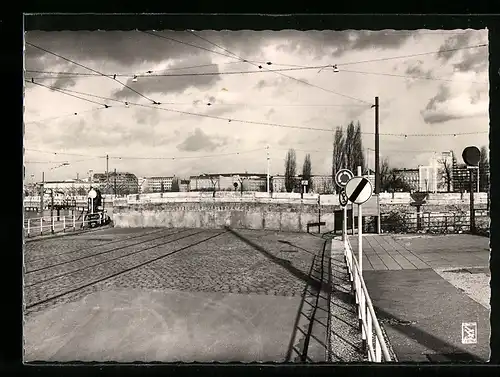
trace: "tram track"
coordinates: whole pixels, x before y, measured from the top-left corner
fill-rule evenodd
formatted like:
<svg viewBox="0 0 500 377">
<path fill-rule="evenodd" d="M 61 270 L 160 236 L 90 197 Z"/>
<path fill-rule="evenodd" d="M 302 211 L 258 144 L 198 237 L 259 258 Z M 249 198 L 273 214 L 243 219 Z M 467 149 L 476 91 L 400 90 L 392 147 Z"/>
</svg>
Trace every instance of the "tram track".
<svg viewBox="0 0 500 377">
<path fill-rule="evenodd" d="M 134 243 L 112 248 L 108 250 L 101 251 L 96 253 L 79 257 L 72 259 L 65 260 L 51 264 L 50 265 L 51 260 L 48 261 L 49 263 L 43 266 L 36 268 L 29 269 L 27 268 L 25 272 L 25 275 L 31 274 L 37 272 L 42 271 L 75 262 L 90 258 L 131 247 L 144 244 L 148 242 L 152 242 L 156 240 L 161 239 L 173 235 L 178 234 L 189 231 L 189 229 L 178 231 L 173 231 L 153 238 L 144 240 Z M 88 248 L 90 249 L 94 249 L 97 247 L 102 246 L 101 247 L 110 245 L 109 244 L 103 245 L 97 245 Z M 89 251 L 83 248 L 78 251 L 85 252 Z M 165 230 L 162 231 L 165 232 Z"/>
<path fill-rule="evenodd" d="M 226 233 L 226 231 L 222 231 L 198 241 L 187 244 L 165 254 L 161 252 L 153 258 L 148 258 L 140 263 L 132 263 L 132 266 L 123 268 L 120 264 L 115 264 L 104 269 L 103 276 L 99 277 L 99 273 L 94 271 L 90 281 L 85 281 L 85 277 L 80 277 L 79 283 L 75 276 L 70 280 L 71 275 L 77 275 L 81 270 L 74 271 L 62 277 L 57 277 L 50 280 L 53 282 L 52 286 L 46 287 L 39 287 L 38 291 L 32 292 L 36 289 L 25 287 L 25 304 L 25 310 L 29 312 L 43 305 L 66 297 L 72 294 L 98 285 L 111 279 L 155 262 L 208 241 L 214 238 Z M 153 249 L 158 248 L 163 245 L 159 244 L 139 250 L 126 256 L 135 255 Z M 207 231 L 202 231 L 183 237 L 186 238 L 198 235 Z M 65 283 L 61 290 L 58 283 Z M 102 262 L 101 267 L 108 263 L 113 261 Z M 173 241 L 167 241 L 164 244 L 170 243 Z M 37 297 L 33 298 L 33 296 L 45 296 L 43 297 Z M 117 267 L 113 272 L 113 267 Z M 127 258 L 125 256 L 119 259 Z"/>
<path fill-rule="evenodd" d="M 77 266 L 71 270 L 62 273 L 49 276 L 37 281 L 23 285 L 27 288 L 51 281 L 52 280 L 69 275 L 75 272 L 79 272 L 87 270 L 91 268 L 99 266 L 103 264 L 115 261 L 135 255 L 145 250 L 149 250 L 155 247 L 162 246 L 199 234 L 204 232 L 203 231 L 199 231 L 193 233 L 169 240 L 165 242 L 161 242 L 141 249 L 130 252 L 126 254 L 111 258 L 89 265 L 81 266 Z M 152 240 L 149 240 L 138 243 L 117 248 L 75 260 L 69 261 L 63 264 L 69 264 L 75 262 L 79 262 L 84 259 L 88 259 L 113 252 L 121 252 L 125 249 L 130 248 L 150 242 L 153 242 L 157 240 L 171 236 L 175 236 L 186 232 L 189 230 L 183 230 L 185 231 L 170 233 L 156 238 Z M 45 269 L 36 271 L 36 272 L 45 271 L 53 267 L 52 266 Z M 61 264 L 54 267 L 60 267 Z"/>
<path fill-rule="evenodd" d="M 152 231 L 137 235 L 103 243 L 98 245 L 90 246 L 85 248 L 81 248 L 47 256 L 31 259 L 26 258 L 26 263 L 32 263 L 57 257 L 63 255 L 67 255 L 79 252 L 86 251 L 99 247 L 106 246 L 111 244 L 115 244 L 121 242 L 126 242 L 135 239 L 147 236 L 152 234 L 156 234 L 165 231 L 165 229 L 159 229 Z M 73 234 L 69 237 L 76 237 L 81 236 L 81 234 Z M 102 230 L 106 229 L 96 229 L 91 232 L 96 232 Z M 25 249 L 28 253 L 30 251 L 28 247 Z"/>
</svg>

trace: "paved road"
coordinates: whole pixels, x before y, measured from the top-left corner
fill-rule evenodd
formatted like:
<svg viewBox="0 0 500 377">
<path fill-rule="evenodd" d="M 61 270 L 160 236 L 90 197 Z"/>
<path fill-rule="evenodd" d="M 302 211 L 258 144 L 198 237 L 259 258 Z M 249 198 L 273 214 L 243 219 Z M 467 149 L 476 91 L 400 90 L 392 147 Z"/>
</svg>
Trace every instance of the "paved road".
<svg viewBox="0 0 500 377">
<path fill-rule="evenodd" d="M 379 319 L 385 328 L 399 361 L 411 361 L 415 362 L 486 361 L 489 357 L 489 309 L 487 303 L 489 299 L 489 238 L 467 235 L 442 235 L 422 236 L 400 235 L 366 235 L 363 240 L 364 260 L 364 279 L 373 302 L 378 311 Z M 477 342 L 473 344 L 462 344 L 462 326 L 463 322 L 475 322 L 477 326 Z M 357 240 L 355 236 L 350 239 L 353 247 L 357 252 Z"/>
<path fill-rule="evenodd" d="M 325 240 L 314 235 L 241 230 L 161 229 L 123 229 L 111 228 L 87 233 L 27 243 L 25 247 L 25 359 L 57 361 L 83 360 L 92 361 L 301 361 L 306 343 L 310 349 L 307 361 L 326 361 L 327 328 L 321 330 L 298 318 L 302 316 L 314 322 L 314 302 L 328 302 L 310 299 L 320 290 L 315 284 L 327 278 L 328 273 L 317 275 L 322 271 L 328 271 L 329 257 L 324 258 Z"/>
</svg>

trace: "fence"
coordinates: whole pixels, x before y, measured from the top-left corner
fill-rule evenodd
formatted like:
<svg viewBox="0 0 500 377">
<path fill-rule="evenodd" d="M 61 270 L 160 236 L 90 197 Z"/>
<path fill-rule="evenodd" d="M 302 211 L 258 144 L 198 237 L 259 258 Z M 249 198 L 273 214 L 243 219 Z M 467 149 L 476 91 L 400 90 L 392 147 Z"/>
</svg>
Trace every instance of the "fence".
<svg viewBox="0 0 500 377">
<path fill-rule="evenodd" d="M 43 235 L 59 233 L 69 231 L 75 231 L 78 229 L 85 229 L 85 227 L 90 225 L 91 222 L 95 222 L 95 220 L 86 220 L 84 215 L 81 220 L 76 218 L 76 214 L 72 216 L 62 216 L 58 218 L 57 216 L 49 217 L 44 217 L 28 219 L 24 219 L 23 227 L 26 237 L 37 235 Z M 99 212 L 99 218 L 98 223 L 102 224 L 104 220 L 103 214 Z"/>
<path fill-rule="evenodd" d="M 358 317 L 361 321 L 361 325 L 362 339 L 367 345 L 366 349 L 368 361 L 379 363 L 383 361 L 391 361 L 391 357 L 384 337 L 369 295 L 356 258 L 354 254 L 350 243 L 348 237 L 345 237 L 344 246 L 346 262 L 348 267 L 350 280 L 353 285 L 354 292 L 358 309 Z"/>
<path fill-rule="evenodd" d="M 460 232 L 470 231 L 470 215 L 468 211 L 451 213 L 435 212 L 422 212 L 419 218 L 415 212 L 399 212 L 395 211 L 391 213 L 381 215 L 381 229 L 385 232 L 410 232 L 424 231 L 437 233 Z M 476 228 L 485 230 L 489 229 L 489 212 L 484 210 L 475 210 L 475 218 Z"/>
</svg>

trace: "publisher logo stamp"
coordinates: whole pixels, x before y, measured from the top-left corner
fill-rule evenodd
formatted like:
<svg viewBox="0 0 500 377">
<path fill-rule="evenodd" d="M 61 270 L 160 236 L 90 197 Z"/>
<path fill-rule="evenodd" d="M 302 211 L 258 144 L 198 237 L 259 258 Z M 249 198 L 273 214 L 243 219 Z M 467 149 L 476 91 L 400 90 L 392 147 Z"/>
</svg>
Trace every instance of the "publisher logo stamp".
<svg viewBox="0 0 500 377">
<path fill-rule="evenodd" d="M 477 342 L 477 323 L 475 322 L 468 322 L 466 323 L 462 323 L 462 344 L 476 344 Z"/>
</svg>

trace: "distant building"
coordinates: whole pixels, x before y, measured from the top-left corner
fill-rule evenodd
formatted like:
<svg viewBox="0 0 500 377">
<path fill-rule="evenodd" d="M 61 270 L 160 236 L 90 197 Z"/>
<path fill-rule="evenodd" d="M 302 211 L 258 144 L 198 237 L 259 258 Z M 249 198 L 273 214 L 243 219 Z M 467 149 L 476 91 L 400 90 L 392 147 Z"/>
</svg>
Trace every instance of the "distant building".
<svg viewBox="0 0 500 377">
<path fill-rule="evenodd" d="M 276 175 L 271 177 L 271 183 L 272 191 L 275 192 L 286 192 L 285 181 L 285 176 L 281 175 Z"/>
<path fill-rule="evenodd" d="M 334 193 L 335 189 L 335 184 L 332 175 L 312 175 L 311 178 L 311 191 L 315 193 L 324 194 L 329 194 Z"/>
<path fill-rule="evenodd" d="M 109 172 L 108 174 L 104 173 L 94 173 L 92 184 L 98 184 L 104 194 L 126 195 L 138 193 L 139 189 L 138 178 L 134 174 L 126 172 Z"/>
<path fill-rule="evenodd" d="M 81 196 L 85 195 L 89 192 L 91 187 L 99 187 L 101 185 L 90 182 L 86 180 L 82 180 L 70 179 L 71 180 L 49 181 L 44 181 L 44 189 L 51 189 L 55 192 L 59 192 L 66 196 Z M 34 190 L 33 195 L 39 195 L 39 192 L 35 192 L 38 190 Z"/>
<path fill-rule="evenodd" d="M 153 192 L 151 193 L 160 192 L 167 192 L 172 190 L 172 182 L 175 177 L 169 176 L 154 176 L 152 177 L 146 177 L 146 180 L 144 184 L 143 192 Z"/>
<path fill-rule="evenodd" d="M 243 191 L 266 191 L 267 179 L 267 175 L 263 174 L 243 173 L 238 174 L 234 173 L 230 174 L 227 173 L 223 174 L 216 174 L 192 176 L 190 177 L 189 182 L 190 191 L 210 191 L 214 190 L 214 185 L 216 191 L 228 191 L 241 190 L 243 186 Z M 237 186 L 235 190 L 235 182 Z"/>
<path fill-rule="evenodd" d="M 190 180 L 180 180 L 179 183 L 179 191 L 181 192 L 185 192 L 189 191 L 190 185 Z"/>
<path fill-rule="evenodd" d="M 408 169 L 405 168 L 401 169 L 395 169 L 395 172 L 408 187 L 413 191 L 418 191 L 419 189 L 419 168 L 414 168 Z"/>
</svg>

